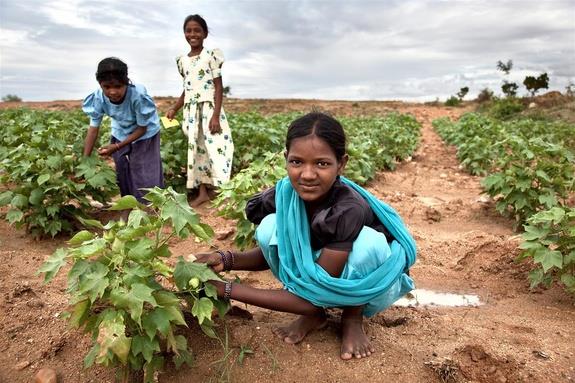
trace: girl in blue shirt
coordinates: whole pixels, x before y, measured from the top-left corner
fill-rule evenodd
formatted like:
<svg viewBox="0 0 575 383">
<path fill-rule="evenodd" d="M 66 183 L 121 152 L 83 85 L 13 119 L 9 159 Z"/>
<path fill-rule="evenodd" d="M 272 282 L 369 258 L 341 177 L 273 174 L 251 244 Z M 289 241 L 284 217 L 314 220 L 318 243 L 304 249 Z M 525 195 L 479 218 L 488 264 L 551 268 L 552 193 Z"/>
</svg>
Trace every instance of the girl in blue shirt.
<svg viewBox="0 0 575 383">
<path fill-rule="evenodd" d="M 83 104 L 83 110 L 90 118 L 90 125 L 85 141 L 83 154 L 87 156 L 91 155 L 99 133 L 99 128 L 105 114 L 111 117 L 111 138 L 110 143 L 97 149 L 98 154 L 104 157 L 111 156 L 114 160 L 119 188 L 122 196 L 132 195 L 143 203 L 147 202 L 142 198 L 145 193 L 142 188 L 164 187 L 160 149 L 160 130 L 159 117 L 154 102 L 142 85 L 132 84 L 128 77 L 128 69 L 126 64 L 117 58 L 109 57 L 101 61 L 98 66 L 96 76 L 100 88 L 85 98 Z"/>
</svg>

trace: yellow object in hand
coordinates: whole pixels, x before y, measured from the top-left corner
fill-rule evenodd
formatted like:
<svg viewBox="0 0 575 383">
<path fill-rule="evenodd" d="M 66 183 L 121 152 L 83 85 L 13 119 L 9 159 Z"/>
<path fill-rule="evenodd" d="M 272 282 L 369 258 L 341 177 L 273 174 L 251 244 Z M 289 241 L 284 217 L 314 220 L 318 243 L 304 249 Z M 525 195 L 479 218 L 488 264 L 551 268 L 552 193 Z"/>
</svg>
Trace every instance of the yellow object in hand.
<svg viewBox="0 0 575 383">
<path fill-rule="evenodd" d="M 177 119 L 173 119 L 171 120 L 166 117 L 161 117 L 160 119 L 164 128 L 169 128 L 176 127 L 180 125 L 179 121 Z"/>
</svg>

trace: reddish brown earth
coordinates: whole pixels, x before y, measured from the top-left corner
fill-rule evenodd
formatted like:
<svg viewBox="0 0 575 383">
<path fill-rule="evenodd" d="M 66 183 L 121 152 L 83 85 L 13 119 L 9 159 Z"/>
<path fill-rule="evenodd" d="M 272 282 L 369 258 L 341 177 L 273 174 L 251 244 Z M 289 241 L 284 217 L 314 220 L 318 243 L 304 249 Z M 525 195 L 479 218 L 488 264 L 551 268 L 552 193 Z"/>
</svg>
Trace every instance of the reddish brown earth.
<svg viewBox="0 0 575 383">
<path fill-rule="evenodd" d="M 339 358 L 338 312 L 334 311 L 327 327 L 311 334 L 299 345 L 286 345 L 271 332 L 273 326 L 293 320 L 294 316 L 242 305 L 254 318 L 230 316 L 224 321 L 218 321 L 220 335 L 228 334 L 228 363 L 219 363 L 225 353 L 219 342 L 206 338 L 193 324 L 186 334 L 194 350 L 196 365 L 175 370 L 170 366 L 156 377 L 159 382 L 202 382 L 222 380 L 236 382 L 415 382 L 569 382 L 575 380 L 575 302 L 558 287 L 529 291 L 527 277 L 530 265 L 516 263 L 518 236 L 512 229 L 512 222 L 500 217 L 489 200 L 483 196 L 478 177 L 470 176 L 460 169 L 454 149 L 445 145 L 431 128 L 431 120 L 443 116 L 458 117 L 462 109 L 396 102 L 341 102 L 286 100 L 243 100 L 227 99 L 225 106 L 228 111 L 258 110 L 263 113 L 274 113 L 292 110 L 307 111 L 316 106 L 337 115 L 384 114 L 392 110 L 413 114 L 423 125 L 422 143 L 412 159 L 391 172 L 382 172 L 367 188 L 398 210 L 416 238 L 419 250 L 418 261 L 411 271 L 417 287 L 442 292 L 477 294 L 482 304 L 477 307 L 439 307 L 435 306 L 393 307 L 368 320 L 365 327 L 377 352 L 367 359 L 343 361 Z M 48 367 L 57 370 L 59 382 L 114 382 L 114 371 L 100 366 L 85 370 L 82 361 L 91 343 L 88 336 L 68 327 L 59 317 L 66 308 L 65 279 L 63 274 L 47 287 L 34 272 L 56 247 L 64 245 L 64 239 L 36 241 L 0 220 L 0 349 L 0 382 L 30 382 L 39 368 Z M 214 209 L 205 206 L 197 211 L 218 233 L 233 229 L 234 223 L 216 216 Z M 244 283 L 256 286 L 280 287 L 268 272 L 237 273 Z M 209 250 L 206 245 L 187 240 L 173 244 L 174 257 Z M 27 103 L 33 107 L 63 109 L 79 107 L 79 102 L 62 101 L 49 103 Z M 237 361 L 240 349 L 253 350 L 240 365 Z M 160 109 L 165 111 L 173 100 L 157 99 Z M 231 246 L 231 239 L 214 241 L 217 246 Z"/>
</svg>

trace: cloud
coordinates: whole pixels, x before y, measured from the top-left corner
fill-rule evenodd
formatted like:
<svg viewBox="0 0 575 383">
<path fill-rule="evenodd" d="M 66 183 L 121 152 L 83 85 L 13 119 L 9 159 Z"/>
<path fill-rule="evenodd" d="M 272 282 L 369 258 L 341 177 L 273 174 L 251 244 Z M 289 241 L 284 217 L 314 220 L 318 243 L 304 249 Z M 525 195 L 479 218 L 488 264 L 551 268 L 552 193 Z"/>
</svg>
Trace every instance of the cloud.
<svg viewBox="0 0 575 383">
<path fill-rule="evenodd" d="M 23 0 L 22 2 L 0 2 L 2 32 L 0 36 L 2 93 L 14 93 L 25 99 L 80 98 L 92 91 L 96 84 L 93 76 L 98 60 L 108 56 L 119 56 L 128 63 L 132 80 L 145 84 L 153 95 L 178 95 L 181 91 L 181 79 L 176 70 L 174 58 L 190 49 L 183 38 L 182 23 L 186 14 L 199 13 L 209 22 L 210 34 L 204 45 L 223 49 L 226 57 L 223 74 L 224 84 L 230 86 L 235 97 L 277 98 L 284 97 L 342 99 L 399 99 L 422 100 L 444 99 L 467 85 L 470 89 L 468 99 L 485 87 L 498 90 L 504 77 L 495 67 L 496 61 L 512 59 L 515 65 L 509 79 L 521 84 L 524 74 L 549 73 L 552 88 L 562 90 L 575 76 L 575 9 L 571 1 L 381 1 L 209 1 L 173 0 L 168 4 L 147 0 L 124 2 L 112 0 Z"/>
</svg>

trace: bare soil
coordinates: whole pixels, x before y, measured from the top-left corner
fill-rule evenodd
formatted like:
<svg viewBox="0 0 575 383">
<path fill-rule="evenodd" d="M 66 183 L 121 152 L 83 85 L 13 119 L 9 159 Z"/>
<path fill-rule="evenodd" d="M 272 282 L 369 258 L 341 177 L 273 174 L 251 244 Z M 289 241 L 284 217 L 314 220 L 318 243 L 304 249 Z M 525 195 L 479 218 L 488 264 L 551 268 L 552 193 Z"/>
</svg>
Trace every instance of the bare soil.
<svg viewBox="0 0 575 383">
<path fill-rule="evenodd" d="M 194 350 L 195 366 L 176 369 L 170 364 L 157 377 L 158 382 L 202 382 L 222 380 L 236 382 L 414 382 L 569 382 L 575 380 L 575 302 L 558 287 L 530 291 L 527 276 L 531 265 L 515 261 L 519 239 L 512 222 L 499 216 L 488 198 L 482 195 L 479 178 L 465 173 L 457 162 L 454 148 L 445 145 L 431 128 L 431 120 L 442 116 L 457 117 L 466 109 L 396 102 L 359 102 L 300 100 L 249 100 L 225 99 L 226 111 L 258 110 L 266 114 L 289 111 L 309 111 L 313 106 L 340 115 L 380 115 L 392 111 L 412 114 L 424 125 L 421 145 L 410 161 L 399 165 L 395 172 L 381 172 L 367 188 L 398 210 L 414 235 L 418 246 L 418 261 L 411 271 L 418 289 L 478 295 L 481 301 L 479 307 L 395 306 L 366 321 L 365 327 L 377 352 L 367 359 L 343 361 L 339 358 L 340 341 L 337 310 L 332 311 L 328 327 L 311 334 L 299 345 L 288 345 L 271 333 L 272 327 L 295 319 L 292 315 L 236 304 L 247 312 L 218 322 L 221 337 L 228 335 L 228 362 L 219 363 L 225 352 L 219 342 L 206 338 L 193 324 L 185 334 Z M 44 367 L 55 368 L 60 382 L 114 382 L 114 371 L 103 367 L 83 368 L 83 358 L 91 344 L 90 337 L 70 328 L 59 317 L 68 305 L 63 272 L 52 284 L 44 285 L 35 271 L 57 247 L 65 245 L 65 238 L 37 241 L 0 220 L 0 350 L 0 382 L 30 382 L 37 371 Z M 218 217 L 208 205 L 197 210 L 219 234 L 234 228 L 234 223 Z M 246 272 L 237 274 L 247 284 L 264 287 L 280 287 L 271 274 Z M 174 257 L 209 250 L 206 245 L 187 240 L 173 243 Z M 80 101 L 58 101 L 47 103 L 26 103 L 25 106 L 53 109 L 79 108 Z M 159 108 L 165 112 L 174 99 L 157 98 Z M 240 366 L 237 359 L 242 349 L 251 351 Z M 231 238 L 215 241 L 218 246 L 232 246 Z"/>
</svg>

